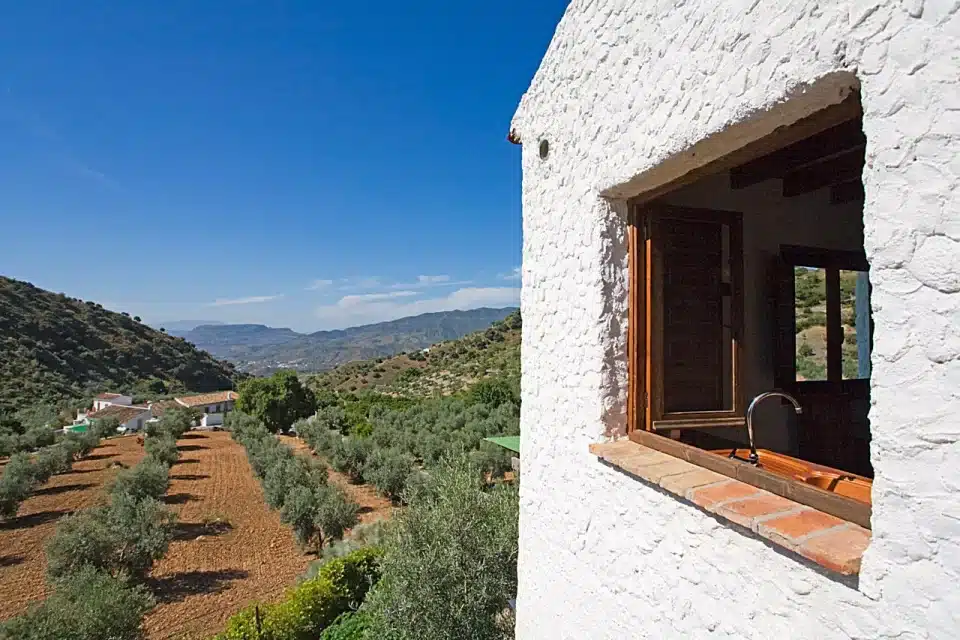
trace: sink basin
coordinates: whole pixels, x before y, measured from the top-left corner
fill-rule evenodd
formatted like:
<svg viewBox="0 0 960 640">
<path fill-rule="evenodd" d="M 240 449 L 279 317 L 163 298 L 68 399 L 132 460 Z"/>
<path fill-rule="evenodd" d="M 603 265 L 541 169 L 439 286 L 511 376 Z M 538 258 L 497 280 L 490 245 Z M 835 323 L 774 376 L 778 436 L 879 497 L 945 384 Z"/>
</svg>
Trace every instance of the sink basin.
<svg viewBox="0 0 960 640">
<path fill-rule="evenodd" d="M 868 481 L 855 476 L 816 473 L 805 477 L 797 478 L 802 481 L 813 486 L 869 504 L 871 503 L 871 492 L 872 484 Z"/>
<path fill-rule="evenodd" d="M 810 485 L 819 489 L 847 497 L 869 505 L 872 501 L 871 496 L 872 480 L 839 470 L 764 449 L 758 450 L 759 462 L 758 467 L 774 474 Z M 729 456 L 731 449 L 711 451 L 719 455 Z M 745 456 L 750 450 L 743 448 L 737 450 L 738 455 Z"/>
</svg>

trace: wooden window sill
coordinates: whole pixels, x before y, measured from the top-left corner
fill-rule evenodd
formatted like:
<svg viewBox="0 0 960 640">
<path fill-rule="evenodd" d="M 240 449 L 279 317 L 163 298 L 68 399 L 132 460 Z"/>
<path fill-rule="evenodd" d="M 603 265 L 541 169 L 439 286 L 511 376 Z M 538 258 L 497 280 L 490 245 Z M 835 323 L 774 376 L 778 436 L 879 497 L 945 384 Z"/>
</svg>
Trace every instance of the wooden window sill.
<svg viewBox="0 0 960 640">
<path fill-rule="evenodd" d="M 858 575 L 860 568 L 861 558 L 870 541 L 871 532 L 863 527 L 681 459 L 628 440 L 592 445 L 589 450 L 603 462 L 694 504 L 712 514 L 746 528 L 765 539 L 829 570 L 844 575 Z"/>
</svg>

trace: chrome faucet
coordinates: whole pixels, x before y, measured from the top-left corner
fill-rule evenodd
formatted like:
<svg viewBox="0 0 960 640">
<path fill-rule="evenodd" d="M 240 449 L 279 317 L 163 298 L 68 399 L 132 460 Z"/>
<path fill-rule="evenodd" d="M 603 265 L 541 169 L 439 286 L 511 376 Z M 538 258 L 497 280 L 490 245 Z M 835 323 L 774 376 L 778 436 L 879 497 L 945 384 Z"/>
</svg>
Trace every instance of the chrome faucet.
<svg viewBox="0 0 960 640">
<path fill-rule="evenodd" d="M 765 399 L 772 397 L 781 397 L 786 399 L 792 403 L 795 409 L 797 415 L 802 414 L 802 408 L 796 398 L 789 394 L 781 391 L 774 390 L 762 393 L 756 396 L 751 402 L 747 410 L 746 420 L 750 449 L 750 453 L 747 461 L 754 465 L 759 465 L 759 458 L 754 440 L 753 421 L 753 413 L 757 405 Z M 736 449 L 734 449 L 729 456 L 731 458 L 736 458 Z"/>
</svg>

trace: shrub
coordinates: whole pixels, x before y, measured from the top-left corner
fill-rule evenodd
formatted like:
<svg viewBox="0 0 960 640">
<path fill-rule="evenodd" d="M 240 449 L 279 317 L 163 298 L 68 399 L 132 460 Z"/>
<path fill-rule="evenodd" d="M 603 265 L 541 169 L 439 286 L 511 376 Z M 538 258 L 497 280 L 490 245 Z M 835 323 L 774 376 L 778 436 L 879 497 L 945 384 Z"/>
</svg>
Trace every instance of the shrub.
<svg viewBox="0 0 960 640">
<path fill-rule="evenodd" d="M 334 541 L 324 548 L 322 552 L 322 558 L 312 562 L 300 580 L 306 580 L 314 578 L 322 567 L 334 559 L 348 555 L 360 549 L 371 547 L 380 547 L 386 533 L 388 522 L 384 520 L 377 520 L 372 522 L 358 525 L 352 528 L 350 536 L 338 541 Z"/>
<path fill-rule="evenodd" d="M 290 591 L 281 603 L 274 605 L 256 605 L 249 607 L 230 619 L 224 632 L 217 636 L 215 640 L 314 640 L 341 615 L 356 608 L 364 599 L 371 585 L 375 584 L 379 576 L 378 560 L 380 552 L 375 549 L 364 549 L 330 562 L 321 569 L 315 578 L 302 583 Z M 257 630 L 257 610 L 260 618 L 260 631 Z"/>
<path fill-rule="evenodd" d="M 177 448 L 176 440 L 170 435 L 166 434 L 148 436 L 145 440 L 145 448 L 147 456 L 155 461 L 168 467 L 172 466 L 179 458 L 179 452 Z"/>
<path fill-rule="evenodd" d="M 314 484 L 299 484 L 292 488 L 281 512 L 282 521 L 291 525 L 299 544 L 305 548 L 312 548 L 319 555 L 325 542 L 341 539 L 346 530 L 358 523 L 358 505 L 349 499 L 343 489 L 334 484 Z"/>
<path fill-rule="evenodd" d="M 518 398 L 514 397 L 514 392 L 510 384 L 506 379 L 500 378 L 492 378 L 479 381 L 470 388 L 468 395 L 472 402 L 486 404 L 494 407 L 511 402 L 519 405 Z"/>
<path fill-rule="evenodd" d="M 327 484 L 327 469 L 311 459 L 300 456 L 291 456 L 278 459 L 266 472 L 263 479 L 264 496 L 268 504 L 275 509 L 281 509 L 287 497 L 295 487 L 302 485 L 310 487 Z"/>
<path fill-rule="evenodd" d="M 134 467 L 120 472 L 115 478 L 110 488 L 111 494 L 116 495 L 123 492 L 135 500 L 142 500 L 146 498 L 158 499 L 166 493 L 169 485 L 169 470 L 167 466 L 151 458 L 146 458 Z"/>
<path fill-rule="evenodd" d="M 364 611 L 349 611 L 340 615 L 331 626 L 327 627 L 320 636 L 319 640 L 364 640 L 370 628 L 369 621 L 369 617 Z"/>
<path fill-rule="evenodd" d="M 511 455 L 509 451 L 491 443 L 487 442 L 481 442 L 480 448 L 470 453 L 470 462 L 483 473 L 488 474 L 492 477 L 497 477 L 501 476 L 506 472 L 512 469 Z"/>
<path fill-rule="evenodd" d="M 293 423 L 314 413 L 317 408 L 316 398 L 312 391 L 302 385 L 296 373 L 292 371 L 279 371 L 268 378 L 252 378 L 241 383 L 236 406 L 238 410 L 254 416 L 272 432 L 286 431 Z"/>
<path fill-rule="evenodd" d="M 92 435 L 99 440 L 109 437 L 118 435 L 118 428 L 122 425 L 116 417 L 106 417 L 108 418 L 96 419 L 91 421 L 88 427 L 88 434 Z"/>
<path fill-rule="evenodd" d="M 34 471 L 37 482 L 41 484 L 45 483 L 51 476 L 67 472 L 71 470 L 73 459 L 73 450 L 72 445 L 51 445 L 40 450 L 36 458 L 34 465 Z"/>
<path fill-rule="evenodd" d="M 142 579 L 155 561 L 163 556 L 172 537 L 174 516 L 159 502 L 150 498 L 137 500 L 124 492 L 113 494 L 110 505 L 91 508 L 63 519 L 47 547 L 48 576 L 55 581 L 73 574 L 85 566 L 91 566 L 116 577 L 126 575 L 132 578 Z"/>
<path fill-rule="evenodd" d="M 139 640 L 145 637 L 141 624 L 144 614 L 154 606 L 154 601 L 148 591 L 141 586 L 129 587 L 121 580 L 99 572 L 91 567 L 84 567 L 58 583 L 55 591 L 42 603 L 32 607 L 24 614 L 0 625 L 0 639 L 7 640 Z"/>
<path fill-rule="evenodd" d="M 393 500 L 399 499 L 405 487 L 407 479 L 412 471 L 414 461 L 412 457 L 396 449 L 375 449 L 368 458 L 363 470 L 364 479 L 375 486 L 382 495 Z"/>
<path fill-rule="evenodd" d="M 54 444 L 55 440 L 55 434 L 52 428 L 45 426 L 40 426 L 29 429 L 19 437 L 18 448 L 22 451 L 31 451 Z"/>
<path fill-rule="evenodd" d="M 363 469 L 372 448 L 370 442 L 367 438 L 353 437 L 345 437 L 335 444 L 330 456 L 330 463 L 337 471 L 347 474 L 351 481 L 357 483 L 363 481 Z"/>
<path fill-rule="evenodd" d="M 7 519 L 15 517 L 21 502 L 27 498 L 37 483 L 34 469 L 28 454 L 19 453 L 12 456 L 7 463 L 0 478 L 0 517 Z"/>
<path fill-rule="evenodd" d="M 92 424 L 87 433 L 79 433 L 71 432 L 66 434 L 60 444 L 71 448 L 72 457 L 79 459 L 88 455 L 99 445 L 100 437 L 92 429 Z"/>
<path fill-rule="evenodd" d="M 410 495 L 410 507 L 398 515 L 385 540 L 381 580 L 370 594 L 364 606 L 370 615 L 371 637 L 401 640 L 427 638 L 432 640 L 497 639 L 504 637 L 503 614 L 516 591 L 518 496 L 516 488 L 502 485 L 486 492 L 481 475 L 464 460 L 453 463 L 444 463 Z"/>
<path fill-rule="evenodd" d="M 16 434 L 8 432 L 0 433 L 0 457 L 6 457 L 11 456 L 19 450 L 19 441 Z"/>
<path fill-rule="evenodd" d="M 198 416 L 198 411 L 185 407 L 174 407 L 165 411 L 162 416 L 156 424 L 159 431 L 170 435 L 176 440 L 193 427 L 194 423 Z"/>
</svg>

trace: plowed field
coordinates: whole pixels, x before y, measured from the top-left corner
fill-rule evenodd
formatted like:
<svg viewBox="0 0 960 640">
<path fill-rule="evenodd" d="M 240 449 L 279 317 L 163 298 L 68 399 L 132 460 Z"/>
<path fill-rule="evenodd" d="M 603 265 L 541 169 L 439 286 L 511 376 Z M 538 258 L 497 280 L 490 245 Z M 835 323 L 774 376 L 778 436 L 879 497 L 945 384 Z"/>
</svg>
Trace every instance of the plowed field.
<svg viewBox="0 0 960 640">
<path fill-rule="evenodd" d="M 207 638 L 221 630 L 226 619 L 250 602 L 277 600 L 313 558 L 298 552 L 291 530 L 280 523 L 278 514 L 268 509 L 241 447 L 224 432 L 193 432 L 180 439 L 181 460 L 171 469 L 171 485 L 165 500 L 180 516 L 176 536 L 165 558 L 155 565 L 149 584 L 161 604 L 147 616 L 146 625 L 150 638 Z M 111 439 L 69 473 L 54 478 L 21 506 L 18 519 L 0 525 L 0 620 L 22 612 L 29 603 L 45 596 L 43 547 L 54 531 L 58 517 L 93 504 L 103 496 L 103 487 L 116 472 L 111 463 L 135 464 L 144 453 L 133 437 Z"/>
</svg>

